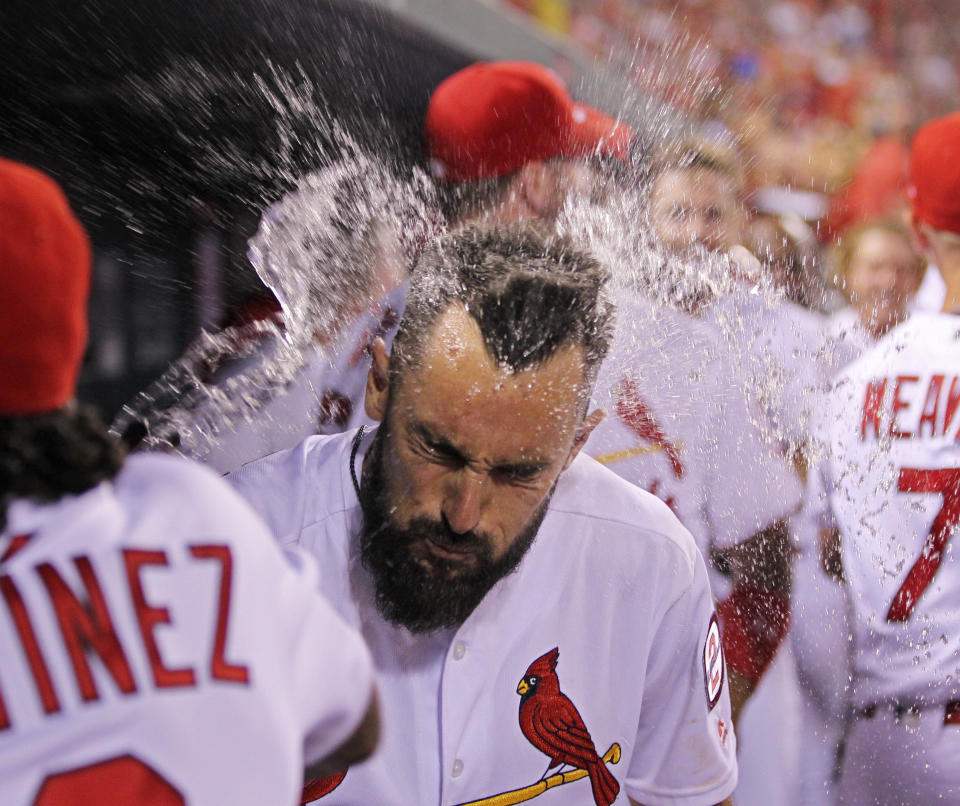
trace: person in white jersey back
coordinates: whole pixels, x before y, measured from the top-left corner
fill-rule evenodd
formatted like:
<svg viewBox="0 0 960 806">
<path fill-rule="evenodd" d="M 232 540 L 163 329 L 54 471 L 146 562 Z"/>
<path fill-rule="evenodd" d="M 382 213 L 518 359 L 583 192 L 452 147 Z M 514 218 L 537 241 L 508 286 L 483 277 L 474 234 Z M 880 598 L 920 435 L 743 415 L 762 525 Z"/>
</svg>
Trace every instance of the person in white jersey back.
<svg viewBox="0 0 960 806">
<path fill-rule="evenodd" d="M 370 656 L 363 642 L 316 592 L 317 570 L 309 555 L 283 552 L 251 509 L 218 477 L 189 461 L 162 456 L 125 457 L 100 422 L 72 398 L 87 333 L 86 301 L 90 279 L 90 246 L 62 191 L 48 176 L 18 163 L 0 159 L 0 520 L 0 802 L 7 806 L 85 806 L 92 803 L 178 805 L 296 803 L 304 777 L 368 756 L 375 745 L 378 721 Z"/>
<path fill-rule="evenodd" d="M 427 251 L 412 276 L 407 308 L 389 355 L 378 341 L 367 388 L 366 411 L 381 423 L 374 432 L 309 438 L 298 446 L 246 466 L 229 478 L 286 543 L 307 546 L 321 561 L 321 586 L 344 617 L 361 629 L 373 652 L 380 684 L 386 733 L 374 758 L 311 790 L 342 806 L 518 803 L 540 797 L 547 804 L 713 804 L 726 799 L 736 783 L 735 750 L 719 631 L 704 564 L 691 536 L 662 503 L 579 453 L 602 413 L 588 410 L 593 380 L 608 346 L 611 314 L 604 269 L 584 252 L 521 227 L 458 230 Z"/>
<path fill-rule="evenodd" d="M 960 113 L 928 123 L 918 131 L 911 148 L 911 191 L 913 223 L 919 242 L 945 279 L 947 290 L 942 313 L 915 313 L 838 376 L 820 430 L 826 453 L 824 474 L 829 505 L 824 523 L 824 564 L 842 571 L 850 590 L 853 618 L 853 676 L 851 720 L 839 784 L 841 804 L 883 806 L 960 801 L 960 620 L 960 563 L 951 545 L 960 519 L 960 454 L 957 409 L 960 392 L 960 153 Z"/>
</svg>

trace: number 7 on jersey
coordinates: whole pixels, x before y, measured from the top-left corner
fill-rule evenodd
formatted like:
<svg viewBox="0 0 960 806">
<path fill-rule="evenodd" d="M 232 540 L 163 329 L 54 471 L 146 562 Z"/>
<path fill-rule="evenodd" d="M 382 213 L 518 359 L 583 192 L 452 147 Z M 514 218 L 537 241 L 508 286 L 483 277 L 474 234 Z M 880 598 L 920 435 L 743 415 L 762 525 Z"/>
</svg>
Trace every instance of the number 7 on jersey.
<svg viewBox="0 0 960 806">
<path fill-rule="evenodd" d="M 901 468 L 898 480 L 899 492 L 922 493 L 940 493 L 943 497 L 943 505 L 934 519 L 920 555 L 894 597 L 886 618 L 887 622 L 904 622 L 908 620 L 919 598 L 930 584 L 940 565 L 945 547 L 960 518 L 960 468 L 930 469 Z"/>
</svg>

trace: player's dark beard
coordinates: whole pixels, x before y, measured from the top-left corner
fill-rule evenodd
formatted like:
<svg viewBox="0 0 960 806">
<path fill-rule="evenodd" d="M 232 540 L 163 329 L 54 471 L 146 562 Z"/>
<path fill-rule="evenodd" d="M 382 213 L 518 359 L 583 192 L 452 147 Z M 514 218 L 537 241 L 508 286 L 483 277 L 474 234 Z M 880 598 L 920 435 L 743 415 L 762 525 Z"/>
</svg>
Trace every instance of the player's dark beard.
<svg viewBox="0 0 960 806">
<path fill-rule="evenodd" d="M 360 493 L 364 524 L 360 538 L 361 560 L 373 576 L 378 610 L 385 619 L 418 633 L 458 626 L 463 623 L 498 580 L 515 570 L 532 543 L 546 513 L 552 490 L 506 553 L 499 559 L 492 559 L 492 538 L 476 531 L 458 535 L 444 524 L 425 517 L 414 518 L 406 527 L 399 527 L 392 519 L 393 508 L 388 498 L 383 459 L 383 446 L 388 437 L 386 420 L 379 428 L 365 463 Z M 436 543 L 451 550 L 474 552 L 475 562 L 465 569 L 459 562 L 431 556 L 426 565 L 414 556 L 412 549 L 428 537 Z"/>
</svg>

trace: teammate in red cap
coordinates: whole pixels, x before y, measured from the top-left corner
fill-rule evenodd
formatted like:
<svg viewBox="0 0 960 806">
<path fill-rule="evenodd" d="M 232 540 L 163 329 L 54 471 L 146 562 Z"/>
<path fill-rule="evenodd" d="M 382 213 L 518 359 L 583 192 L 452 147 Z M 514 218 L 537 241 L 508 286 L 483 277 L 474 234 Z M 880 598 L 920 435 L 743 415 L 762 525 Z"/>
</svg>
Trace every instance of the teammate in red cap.
<svg viewBox="0 0 960 806">
<path fill-rule="evenodd" d="M 592 158 L 614 158 L 625 161 L 633 134 L 630 127 L 589 106 L 575 103 L 554 71 L 529 62 L 476 63 L 448 77 L 432 94 L 425 122 L 425 147 L 433 175 L 448 192 L 448 213 L 454 221 L 479 218 L 494 218 L 501 223 L 526 219 L 554 220 L 569 192 L 591 194 L 596 188 L 596 178 L 590 164 Z"/>
<path fill-rule="evenodd" d="M 948 264 L 954 264 L 960 251 L 960 170 L 954 170 L 960 156 L 960 112 L 930 122 L 917 133 L 911 149 L 909 195 L 912 207 L 911 224 L 918 241 L 931 266 L 936 266 L 947 288 L 942 307 L 946 311 L 955 311 L 960 304 L 956 289 L 947 277 Z"/>
<path fill-rule="evenodd" d="M 185 459 L 143 454 L 126 460 L 103 426 L 72 398 L 86 339 L 86 301 L 90 282 L 91 248 L 62 191 L 49 177 L 27 166 L 0 159 L 0 802 L 6 806 L 80 806 L 93 803 L 172 805 L 295 803 L 305 766 L 311 775 L 370 754 L 378 731 L 371 660 L 363 642 L 316 592 L 317 569 L 308 555 L 282 553 L 259 517 L 217 476 Z"/>
<path fill-rule="evenodd" d="M 914 230 L 929 259 L 939 267 L 947 289 L 941 313 L 918 312 L 883 336 L 877 345 L 843 371 L 836 380 L 818 431 L 826 450 L 822 473 L 827 499 L 820 515 L 824 564 L 842 575 L 850 589 L 852 648 L 852 713 L 840 781 L 840 803 L 879 806 L 960 802 L 960 680 L 957 673 L 960 648 L 960 561 L 955 544 L 960 514 L 960 447 L 957 410 L 960 368 L 960 113 L 930 122 L 919 130 L 911 147 L 910 192 Z"/>
</svg>

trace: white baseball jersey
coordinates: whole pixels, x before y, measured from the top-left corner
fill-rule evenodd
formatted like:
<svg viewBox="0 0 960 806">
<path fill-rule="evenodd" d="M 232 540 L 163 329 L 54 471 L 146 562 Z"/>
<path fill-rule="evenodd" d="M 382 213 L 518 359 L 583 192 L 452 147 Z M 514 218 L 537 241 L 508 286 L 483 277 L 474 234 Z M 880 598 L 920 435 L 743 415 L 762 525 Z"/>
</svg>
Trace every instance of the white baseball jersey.
<svg viewBox="0 0 960 806">
<path fill-rule="evenodd" d="M 849 636 L 851 632 L 847 588 L 824 572 L 820 563 L 819 532 L 823 510 L 828 507 L 821 469 L 814 454 L 814 463 L 808 472 L 804 506 L 790 521 L 790 530 L 795 552 L 791 590 L 790 650 L 796 666 L 801 700 L 798 761 L 799 781 L 793 798 L 797 806 L 828 806 L 836 802 L 837 793 L 834 778 L 840 744 L 843 738 L 851 673 Z M 830 315 L 826 321 L 823 360 L 830 378 L 875 344 L 875 339 L 863 326 L 856 310 L 848 305 Z"/>
<path fill-rule="evenodd" d="M 417 635 L 384 621 L 375 608 L 371 580 L 358 558 L 357 539 L 363 518 L 349 471 L 353 434 L 309 438 L 296 448 L 250 464 L 229 479 L 267 520 L 284 543 L 302 545 L 319 559 L 322 589 L 348 622 L 361 629 L 374 655 L 384 727 L 380 746 L 370 761 L 351 769 L 328 797 L 330 803 L 361 806 L 507 803 L 494 796 L 540 786 L 549 759 L 520 730 L 518 685 L 534 662 L 553 656 L 560 690 L 573 703 L 596 750 L 619 785 L 618 804 L 630 798 L 645 804 L 715 804 L 730 794 L 736 781 L 735 748 L 717 623 L 703 562 L 690 535 L 662 503 L 611 473 L 581 454 L 560 479 L 536 539 L 516 571 L 499 581 L 460 628 Z M 552 787 L 541 795 L 544 806 L 581 806 L 592 801 L 590 781 L 581 779 Z M 361 455 L 371 442 L 368 434 L 361 445 Z"/>
<path fill-rule="evenodd" d="M 757 426 L 718 333 L 701 321 L 640 298 L 619 302 L 618 327 L 609 358 L 602 367 L 596 386 L 595 403 L 608 414 L 589 438 L 585 451 L 625 479 L 653 493 L 665 501 L 694 536 L 701 551 L 708 558 L 711 547 L 723 549 L 736 545 L 798 508 L 803 490 L 788 462 L 775 454 Z M 713 583 L 721 589 L 725 583 L 715 574 Z"/>
<path fill-rule="evenodd" d="M 960 561 L 951 545 L 960 515 L 960 415 L 960 319 L 954 316 L 918 313 L 885 336 L 877 346 L 838 375 L 822 425 L 827 455 L 825 470 L 830 509 L 841 534 L 844 570 L 850 587 L 854 619 L 854 703 L 860 707 L 897 698 L 917 703 L 940 704 L 960 697 Z"/>
<path fill-rule="evenodd" d="M 374 337 L 383 337 L 389 342 L 394 334 L 405 299 L 406 286 L 402 286 L 385 299 L 360 315 L 338 335 L 334 343 L 305 355 L 305 364 L 285 389 L 263 405 L 249 420 L 215 434 L 191 435 L 190 443 L 198 446 L 192 455 L 222 473 L 228 473 L 253 460 L 296 445 L 307 436 L 315 434 L 331 434 L 373 423 L 366 416 L 364 409 L 365 384 L 370 365 L 369 350 Z M 256 360 L 270 361 L 270 347 L 268 343 Z M 234 371 L 243 372 L 243 366 Z"/>
<path fill-rule="evenodd" d="M 828 317 L 825 329 L 825 341 L 824 358 L 828 374 L 831 379 L 841 370 L 875 344 L 876 340 L 863 325 L 857 312 L 851 305 L 837 311 Z"/>
<path fill-rule="evenodd" d="M 938 312 L 942 310 L 946 295 L 946 284 L 937 266 L 928 264 L 919 288 L 909 306 L 912 311 L 929 312 Z"/>
<path fill-rule="evenodd" d="M 48 506 L 13 501 L 0 540 L 0 802 L 6 806 L 58 806 L 81 803 L 165 805 L 296 804 L 301 789 L 304 764 L 325 757 L 353 733 L 367 709 L 372 694 L 372 663 L 362 640 L 316 592 L 317 570 L 311 557 L 295 552 L 285 557 L 258 517 L 222 480 L 191 462 L 167 456 L 133 455 L 114 481 Z"/>
<path fill-rule="evenodd" d="M 773 291 L 760 289 L 753 293 L 745 286 L 739 286 L 736 292 L 719 299 L 704 315 L 729 341 L 731 352 L 743 365 L 743 372 L 748 384 L 747 395 L 763 414 L 772 433 L 785 451 L 795 450 L 804 444 L 809 433 L 811 417 L 828 385 L 828 369 L 823 360 L 824 340 L 822 316 L 788 301 L 767 296 Z"/>
</svg>

